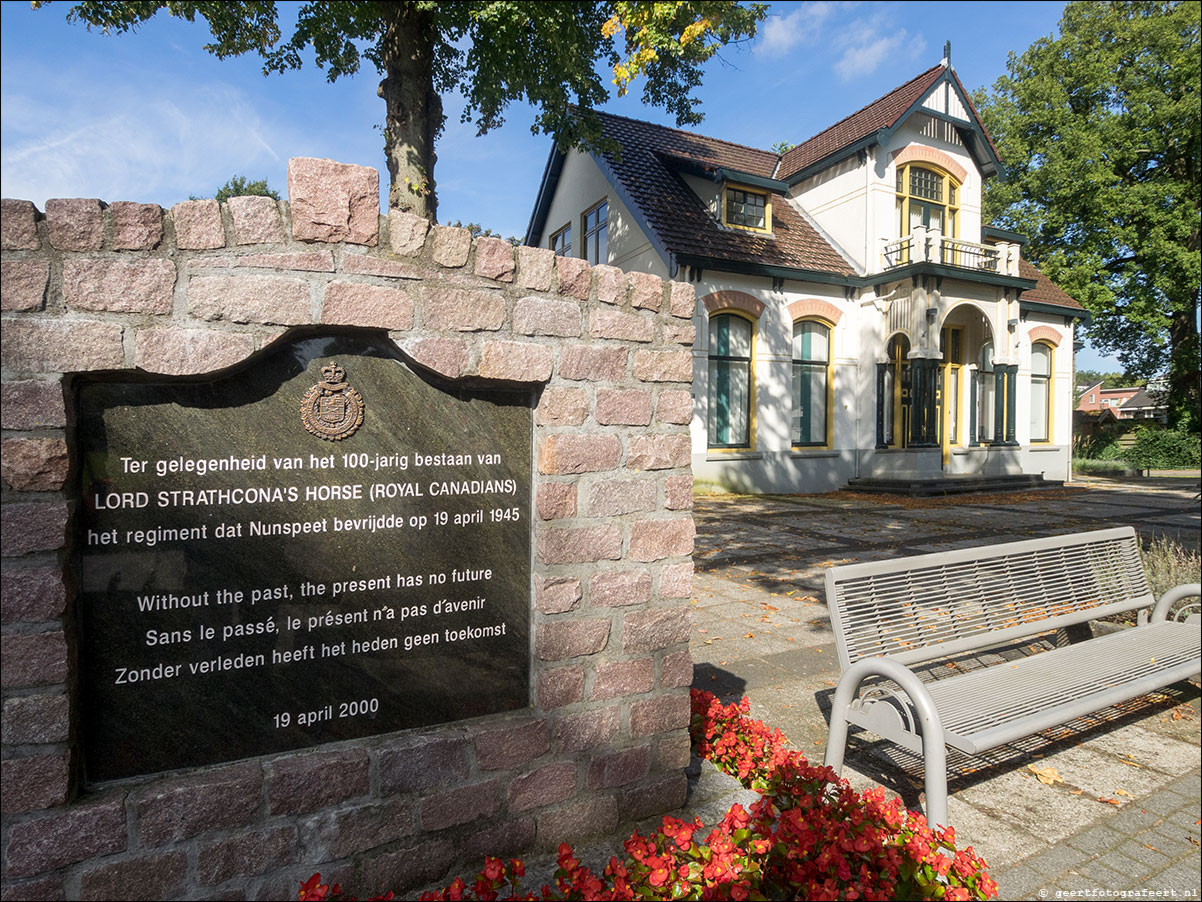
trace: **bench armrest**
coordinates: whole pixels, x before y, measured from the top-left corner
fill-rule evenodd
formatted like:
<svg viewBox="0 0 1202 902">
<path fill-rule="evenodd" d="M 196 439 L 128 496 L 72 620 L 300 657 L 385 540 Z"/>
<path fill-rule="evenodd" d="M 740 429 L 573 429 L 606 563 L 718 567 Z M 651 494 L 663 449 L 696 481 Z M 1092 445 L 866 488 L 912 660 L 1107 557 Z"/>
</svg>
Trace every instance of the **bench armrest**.
<svg viewBox="0 0 1202 902">
<path fill-rule="evenodd" d="M 1157 602 L 1151 613 L 1150 621 L 1153 623 L 1165 621 L 1173 604 L 1185 598 L 1194 597 L 1202 597 L 1202 584 L 1194 583 L 1180 585 L 1167 591 Z"/>
<path fill-rule="evenodd" d="M 872 657 L 859 660 L 845 671 L 839 681 L 833 701 L 830 728 L 824 763 L 838 774 L 841 770 L 846 749 L 847 729 L 846 712 L 864 680 L 871 676 L 880 676 L 893 681 L 906 693 L 912 703 L 921 726 L 925 776 L 927 818 L 931 825 L 947 826 L 946 755 L 945 735 L 938 712 L 924 684 L 914 673 L 900 663 L 887 657 Z"/>
</svg>

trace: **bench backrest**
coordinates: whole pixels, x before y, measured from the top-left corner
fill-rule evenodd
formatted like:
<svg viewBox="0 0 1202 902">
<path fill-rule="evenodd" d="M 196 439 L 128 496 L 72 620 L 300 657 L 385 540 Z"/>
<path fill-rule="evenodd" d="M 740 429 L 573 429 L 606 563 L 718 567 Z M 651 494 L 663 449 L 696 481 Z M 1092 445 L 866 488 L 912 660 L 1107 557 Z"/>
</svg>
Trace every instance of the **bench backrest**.
<svg viewBox="0 0 1202 902">
<path fill-rule="evenodd" d="M 1058 536 L 830 568 L 826 578 L 826 593 L 841 666 L 845 669 L 860 658 L 887 655 L 906 665 L 952 656 L 1112 614 L 1150 606 L 1153 602 L 1140 559 L 1134 529 L 1127 527 L 1079 534 Z"/>
</svg>

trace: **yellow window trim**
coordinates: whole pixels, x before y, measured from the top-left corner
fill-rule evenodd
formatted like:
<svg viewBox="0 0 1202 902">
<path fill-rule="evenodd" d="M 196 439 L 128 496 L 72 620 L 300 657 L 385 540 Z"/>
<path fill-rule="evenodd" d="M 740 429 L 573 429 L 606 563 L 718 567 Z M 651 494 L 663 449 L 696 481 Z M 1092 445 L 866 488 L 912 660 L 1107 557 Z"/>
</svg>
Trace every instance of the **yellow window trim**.
<svg viewBox="0 0 1202 902">
<path fill-rule="evenodd" d="M 762 234 L 771 234 L 772 216 L 772 196 L 770 192 L 739 183 L 723 183 L 721 194 L 722 212 L 722 222 L 726 227 Z M 765 228 L 760 228 L 734 223 L 729 220 L 727 208 L 727 193 L 729 189 L 737 190 L 763 197 L 765 201 Z"/>
<path fill-rule="evenodd" d="M 748 427 L 749 445 L 727 448 L 710 447 L 708 439 L 708 394 L 712 389 L 707 380 L 707 417 L 706 428 L 707 446 L 706 451 L 707 455 L 725 454 L 744 454 L 756 451 L 757 439 L 757 380 L 756 376 L 758 345 L 758 319 L 738 308 L 726 307 L 709 312 L 706 322 L 706 338 L 708 346 L 708 324 L 713 317 L 725 314 L 735 315 L 751 323 L 751 351 L 749 365 L 749 381 L 750 385 L 748 404 L 749 408 Z M 706 351 L 707 369 L 708 375 L 708 361 L 713 348 L 707 347 Z"/>
<path fill-rule="evenodd" d="M 901 230 L 899 237 L 907 237 L 910 233 L 910 168 L 924 169 L 942 176 L 944 202 L 937 205 L 943 207 L 952 222 L 952 234 L 944 233 L 947 237 L 955 239 L 959 238 L 961 218 L 959 214 L 963 193 L 962 184 L 944 169 L 930 162 L 915 160 L 903 164 L 897 168 L 904 191 L 897 191 L 895 178 L 895 196 L 901 205 L 899 226 Z M 955 187 L 957 200 L 955 204 L 950 203 L 950 187 Z M 935 203 L 918 197 L 919 202 L 932 204 Z"/>
<path fill-rule="evenodd" d="M 805 315 L 793 321 L 793 326 L 801 322 L 814 322 L 823 325 L 829 330 L 828 345 L 826 408 L 828 413 L 825 440 L 822 445 L 808 444 L 793 444 L 790 437 L 791 450 L 805 450 L 814 451 L 833 450 L 834 445 L 833 438 L 835 413 L 834 404 L 834 377 L 835 371 L 834 356 L 834 333 L 837 325 L 825 317 L 814 315 Z"/>
<path fill-rule="evenodd" d="M 1039 440 L 1030 439 L 1030 444 L 1037 445 L 1054 445 L 1055 431 L 1055 397 L 1054 386 L 1055 380 L 1056 346 L 1045 340 L 1038 340 L 1032 343 L 1032 348 L 1036 345 L 1042 345 L 1048 348 L 1049 354 L 1049 373 L 1047 379 L 1048 402 L 1047 407 L 1047 438 Z M 1029 380 L 1034 377 L 1031 373 Z"/>
</svg>

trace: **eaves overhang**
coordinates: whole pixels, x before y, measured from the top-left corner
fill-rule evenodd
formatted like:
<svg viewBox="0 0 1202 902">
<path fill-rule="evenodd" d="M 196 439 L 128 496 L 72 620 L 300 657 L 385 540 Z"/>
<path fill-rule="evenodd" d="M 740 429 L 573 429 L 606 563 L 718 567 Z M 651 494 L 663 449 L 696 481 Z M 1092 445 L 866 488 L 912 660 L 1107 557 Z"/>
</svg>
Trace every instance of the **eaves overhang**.
<svg viewBox="0 0 1202 902">
<path fill-rule="evenodd" d="M 981 230 L 983 240 L 1006 241 L 1024 246 L 1030 242 L 1027 237 L 1019 233 L 990 226 L 983 226 Z"/>
<path fill-rule="evenodd" d="M 928 275 L 946 279 L 952 279 L 979 284 L 984 284 L 1024 291 L 1033 289 L 1038 284 L 1036 280 L 979 270 L 964 268 L 926 261 L 922 261 L 901 266 L 881 272 L 864 276 L 860 281 L 864 284 L 882 284 L 922 275 Z"/>
<path fill-rule="evenodd" d="M 699 161 L 661 153 L 655 154 L 665 167 L 678 173 L 697 176 L 718 183 L 728 182 L 741 184 L 783 194 L 791 187 L 789 182 L 726 167 L 708 165 Z"/>
<path fill-rule="evenodd" d="M 854 276 L 845 276 L 837 273 L 746 261 L 739 261 L 692 254 L 678 254 L 675 259 L 679 265 L 693 267 L 698 269 L 791 280 L 859 287 L 867 283 Z"/>
<path fill-rule="evenodd" d="M 528 246 L 537 246 L 556 189 L 566 156 L 557 145 L 553 145 L 544 170 L 535 204 L 523 243 Z"/>
<path fill-rule="evenodd" d="M 726 168 L 719 168 L 714 171 L 714 181 L 744 184 L 751 187 L 762 188 L 769 191 L 782 194 L 786 192 L 790 186 L 784 181 Z"/>
<path fill-rule="evenodd" d="M 1063 316 L 1074 319 L 1080 320 L 1083 327 L 1092 324 L 1092 314 L 1083 308 L 1065 306 L 1035 301 L 1025 301 L 1020 298 L 1019 303 L 1020 311 L 1029 311 Z"/>
</svg>

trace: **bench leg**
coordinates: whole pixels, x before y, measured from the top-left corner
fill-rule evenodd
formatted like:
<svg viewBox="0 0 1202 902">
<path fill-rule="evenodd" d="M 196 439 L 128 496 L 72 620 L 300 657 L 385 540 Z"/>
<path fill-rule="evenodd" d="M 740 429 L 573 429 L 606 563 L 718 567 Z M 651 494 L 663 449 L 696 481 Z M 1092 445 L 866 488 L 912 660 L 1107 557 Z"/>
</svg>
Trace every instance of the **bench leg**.
<svg viewBox="0 0 1202 902">
<path fill-rule="evenodd" d="M 928 824 L 934 829 L 938 826 L 948 827 L 947 804 L 947 782 L 946 749 L 941 735 L 933 741 L 928 742 L 925 736 L 923 742 L 924 762 L 925 806 Z"/>
<path fill-rule="evenodd" d="M 848 733 L 848 723 L 846 714 L 858 690 L 863 677 L 856 673 L 849 673 L 840 680 L 833 699 L 828 740 L 824 757 L 824 765 L 832 768 L 837 776 L 841 774 L 845 756 Z M 852 668 L 855 671 L 863 668 Z"/>
<path fill-rule="evenodd" d="M 848 724 L 845 714 L 846 706 L 839 706 L 837 695 L 835 705 L 832 710 L 829 733 L 824 758 L 824 765 L 833 769 L 836 775 L 840 777 L 845 755 L 848 733 Z"/>
</svg>

